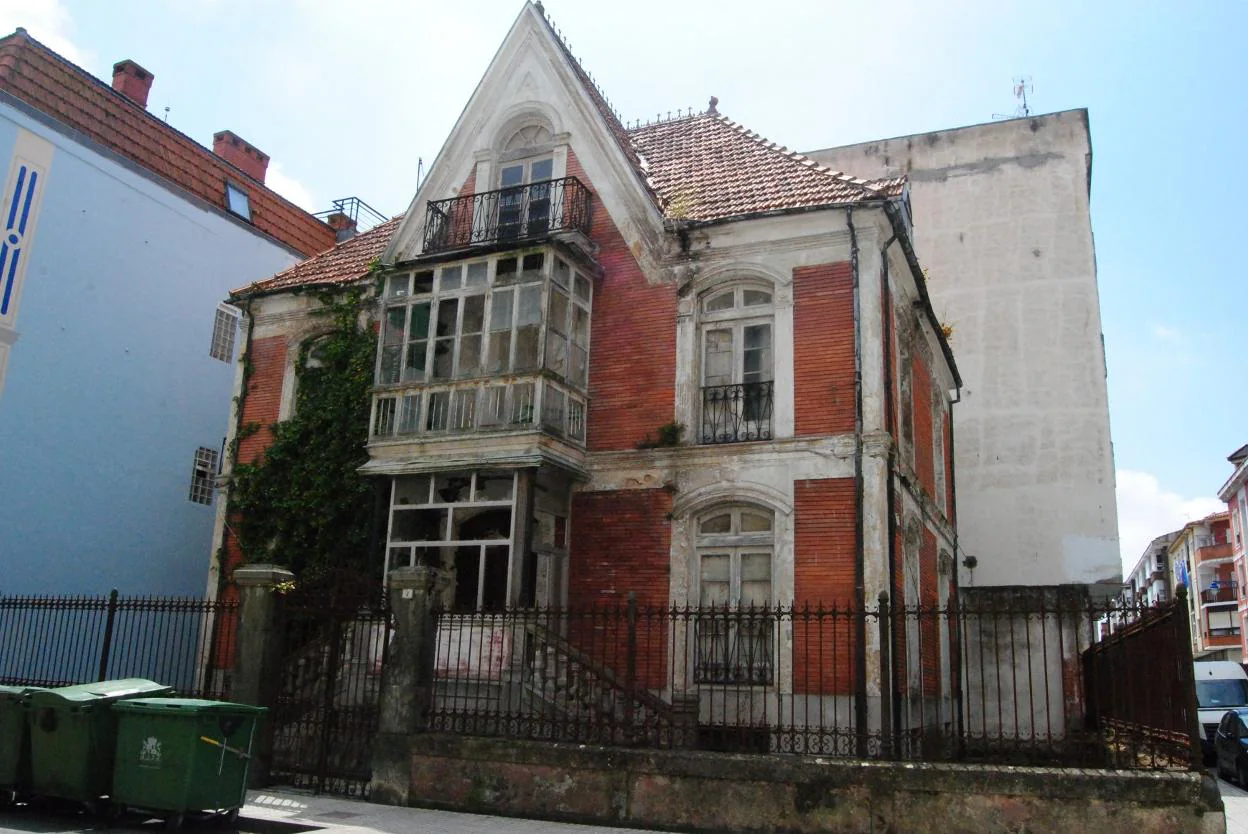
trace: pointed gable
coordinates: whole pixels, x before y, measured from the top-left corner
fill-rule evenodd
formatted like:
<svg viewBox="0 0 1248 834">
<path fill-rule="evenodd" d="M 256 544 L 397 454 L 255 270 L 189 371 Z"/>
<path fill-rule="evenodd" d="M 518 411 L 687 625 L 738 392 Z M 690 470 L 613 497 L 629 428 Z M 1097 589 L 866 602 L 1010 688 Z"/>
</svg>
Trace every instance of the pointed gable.
<svg viewBox="0 0 1248 834">
<path fill-rule="evenodd" d="M 420 255 L 427 202 L 455 196 L 457 187 L 471 178 L 476 194 L 498 188 L 498 174 L 504 146 L 512 135 L 529 124 L 540 122 L 552 137 L 555 178 L 566 175 L 568 153 L 573 149 L 595 195 L 622 226 L 631 246 L 645 240 L 657 241 L 663 225 L 656 196 L 648 189 L 640 160 L 624 128 L 588 75 L 555 33 L 539 6 L 527 2 L 512 26 L 434 162 L 383 259 L 387 262 L 409 260 Z"/>
</svg>

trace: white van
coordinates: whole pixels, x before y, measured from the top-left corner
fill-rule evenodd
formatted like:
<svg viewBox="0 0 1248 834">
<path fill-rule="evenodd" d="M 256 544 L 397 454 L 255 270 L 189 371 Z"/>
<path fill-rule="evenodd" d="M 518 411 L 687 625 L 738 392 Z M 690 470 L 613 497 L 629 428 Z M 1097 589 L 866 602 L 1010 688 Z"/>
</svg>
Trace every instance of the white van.
<svg viewBox="0 0 1248 834">
<path fill-rule="evenodd" d="M 1232 708 L 1248 706 L 1248 674 L 1240 664 L 1229 661 L 1194 662 L 1196 694 L 1198 705 L 1198 713 L 1202 731 L 1202 751 L 1206 759 L 1211 759 L 1214 754 L 1213 743 L 1214 735 L 1223 715 Z"/>
</svg>

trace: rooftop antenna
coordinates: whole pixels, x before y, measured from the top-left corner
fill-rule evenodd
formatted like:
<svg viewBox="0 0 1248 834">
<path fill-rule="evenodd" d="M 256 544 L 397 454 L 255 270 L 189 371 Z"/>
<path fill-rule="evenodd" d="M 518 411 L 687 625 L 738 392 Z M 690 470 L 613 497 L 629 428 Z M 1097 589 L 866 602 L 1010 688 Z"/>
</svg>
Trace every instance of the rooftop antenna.
<svg viewBox="0 0 1248 834">
<path fill-rule="evenodd" d="M 164 121 L 168 124 L 170 110 L 171 110 L 170 106 L 166 105 L 163 109 L 164 109 Z"/>
<path fill-rule="evenodd" d="M 1009 115 L 995 113 L 991 116 L 994 120 L 1018 118 L 1028 118 L 1031 114 L 1031 109 L 1028 100 L 1028 95 L 1034 92 L 1031 76 L 1018 76 L 1013 79 L 1013 93 L 1018 103 L 1014 113 Z"/>
</svg>

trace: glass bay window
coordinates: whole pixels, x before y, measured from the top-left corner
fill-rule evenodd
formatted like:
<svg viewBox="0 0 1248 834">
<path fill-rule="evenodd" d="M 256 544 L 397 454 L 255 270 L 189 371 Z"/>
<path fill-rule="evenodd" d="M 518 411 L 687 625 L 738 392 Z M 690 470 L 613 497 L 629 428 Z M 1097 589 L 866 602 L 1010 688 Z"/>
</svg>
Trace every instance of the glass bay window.
<svg viewBox="0 0 1248 834">
<path fill-rule="evenodd" d="M 542 425 L 583 441 L 592 294 L 591 280 L 557 252 L 547 249 L 520 254 L 510 253 L 397 273 L 388 277 L 383 288 L 383 311 L 376 372 L 377 393 L 373 419 L 373 437 L 497 429 Z M 502 384 L 498 377 L 513 377 Z"/>
</svg>

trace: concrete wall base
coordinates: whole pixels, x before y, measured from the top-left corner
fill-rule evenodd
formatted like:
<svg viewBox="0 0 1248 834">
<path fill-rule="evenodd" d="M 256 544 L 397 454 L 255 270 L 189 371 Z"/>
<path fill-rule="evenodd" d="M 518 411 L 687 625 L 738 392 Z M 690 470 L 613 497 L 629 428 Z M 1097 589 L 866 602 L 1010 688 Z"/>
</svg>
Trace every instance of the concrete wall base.
<svg viewBox="0 0 1248 834">
<path fill-rule="evenodd" d="M 919 764 L 678 751 L 647 751 L 423 734 L 377 740 L 372 791 L 374 801 L 460 811 L 663 829 L 728 832 L 946 832 L 1024 832 L 1036 834 L 1094 831 L 1101 834 L 1215 834 L 1225 831 L 1223 805 L 1215 783 L 1205 774 L 1189 772 L 1128 772 L 947 764 Z"/>
</svg>

